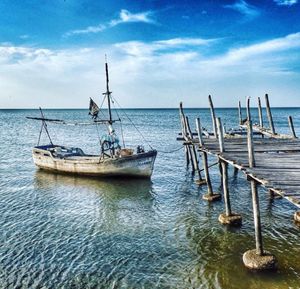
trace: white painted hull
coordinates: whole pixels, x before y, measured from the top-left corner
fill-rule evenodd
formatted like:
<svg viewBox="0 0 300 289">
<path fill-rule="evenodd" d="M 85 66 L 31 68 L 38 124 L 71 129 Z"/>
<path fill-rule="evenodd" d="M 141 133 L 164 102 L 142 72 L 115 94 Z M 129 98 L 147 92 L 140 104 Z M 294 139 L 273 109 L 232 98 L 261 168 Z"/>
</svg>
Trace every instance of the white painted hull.
<svg viewBox="0 0 300 289">
<path fill-rule="evenodd" d="M 142 177 L 150 178 L 152 174 L 155 160 L 157 153 L 156 151 L 152 151 L 115 158 L 100 159 L 100 156 L 90 156 L 86 155 L 61 158 L 54 157 L 50 151 L 36 147 L 33 150 L 33 159 L 36 166 L 42 169 L 65 173 L 91 176 L 108 177 L 119 176 Z"/>
</svg>

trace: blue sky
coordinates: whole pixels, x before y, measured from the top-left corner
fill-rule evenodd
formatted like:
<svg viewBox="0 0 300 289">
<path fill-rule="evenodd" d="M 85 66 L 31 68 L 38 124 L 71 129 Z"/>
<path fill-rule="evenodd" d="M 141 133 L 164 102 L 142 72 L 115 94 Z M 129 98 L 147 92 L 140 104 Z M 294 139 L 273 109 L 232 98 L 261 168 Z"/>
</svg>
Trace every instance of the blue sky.
<svg viewBox="0 0 300 289">
<path fill-rule="evenodd" d="M 235 106 L 238 99 L 244 100 L 248 96 L 255 98 L 269 92 L 273 106 L 300 106 L 300 3 L 296 0 L 269 0 L 255 1 L 245 0 L 223 1 L 160 1 L 156 0 L 134 1 L 87 1 L 73 0 L 32 1 L 1 0 L 0 5 L 0 107 L 86 107 L 90 96 L 97 99 L 104 87 L 104 54 L 108 55 L 110 66 L 112 91 L 124 107 L 176 107 L 181 100 L 189 107 L 207 106 L 207 94 L 212 94 L 218 106 Z"/>
</svg>

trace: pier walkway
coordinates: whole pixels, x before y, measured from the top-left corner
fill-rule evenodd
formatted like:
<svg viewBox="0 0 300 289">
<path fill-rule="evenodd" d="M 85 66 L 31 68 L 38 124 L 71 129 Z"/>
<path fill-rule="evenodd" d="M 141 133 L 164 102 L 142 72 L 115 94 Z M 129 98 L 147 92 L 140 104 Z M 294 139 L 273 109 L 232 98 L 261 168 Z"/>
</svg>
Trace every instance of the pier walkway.
<svg viewBox="0 0 300 289">
<path fill-rule="evenodd" d="M 210 138 L 203 141 L 203 145 L 199 149 L 199 151 L 204 151 L 211 155 L 215 156 L 238 169 L 242 171 L 245 175 L 250 177 L 266 188 L 282 196 L 296 206 L 300 208 L 300 140 L 296 139 L 253 139 L 254 154 L 255 160 L 255 167 L 251 168 L 249 166 L 247 139 L 245 138 L 236 138 L 224 139 L 224 152 L 220 153 L 219 140 Z M 195 139 L 193 143 L 197 142 Z"/>
</svg>

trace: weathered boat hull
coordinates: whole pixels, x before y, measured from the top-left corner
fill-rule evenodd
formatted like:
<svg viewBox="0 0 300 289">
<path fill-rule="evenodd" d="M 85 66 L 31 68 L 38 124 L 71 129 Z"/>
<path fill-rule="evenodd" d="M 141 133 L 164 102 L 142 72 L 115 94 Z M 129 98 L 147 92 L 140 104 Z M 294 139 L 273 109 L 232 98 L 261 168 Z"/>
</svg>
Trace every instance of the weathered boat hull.
<svg viewBox="0 0 300 289">
<path fill-rule="evenodd" d="M 155 150 L 147 152 L 114 158 L 101 159 L 100 156 L 91 156 L 87 155 L 71 157 L 61 158 L 54 157 L 51 152 L 40 147 L 35 147 L 33 150 L 33 159 L 36 166 L 42 169 L 58 172 L 81 175 L 92 176 L 107 177 L 122 176 L 137 177 L 150 178 L 152 174 L 155 160 L 157 153 Z"/>
</svg>

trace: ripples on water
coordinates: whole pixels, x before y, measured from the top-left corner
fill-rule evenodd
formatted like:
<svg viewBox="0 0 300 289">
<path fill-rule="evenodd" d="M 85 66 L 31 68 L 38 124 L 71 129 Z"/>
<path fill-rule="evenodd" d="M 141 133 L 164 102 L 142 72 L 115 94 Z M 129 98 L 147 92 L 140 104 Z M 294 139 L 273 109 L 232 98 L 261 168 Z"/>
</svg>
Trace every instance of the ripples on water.
<svg viewBox="0 0 300 289">
<path fill-rule="evenodd" d="M 230 169 L 230 188 L 233 210 L 243 214 L 243 226 L 237 230 L 221 226 L 217 220 L 219 213 L 223 211 L 223 202 L 209 204 L 200 198 L 205 192 L 205 188 L 199 188 L 194 184 L 192 175 L 185 170 L 183 152 L 179 151 L 173 154 L 158 153 L 153 180 L 101 180 L 48 173 L 36 170 L 31 159 L 31 149 L 34 144 L 41 124 L 25 120 L 26 114 L 37 115 L 38 111 L 0 111 L 0 134 L 1 140 L 0 173 L 0 288 L 300 288 L 300 247 L 299 242 L 300 230 L 292 221 L 292 214 L 296 209 L 284 200 L 271 200 L 265 190 L 260 189 L 261 209 L 265 247 L 278 257 L 280 266 L 276 273 L 252 273 L 245 269 L 242 263 L 242 255 L 246 250 L 254 248 L 254 233 L 249 185 L 242 175 L 235 178 Z M 129 110 L 128 113 L 154 147 L 161 151 L 179 147 L 175 140 L 179 127 L 177 110 Z M 48 126 L 55 142 L 83 147 L 87 152 L 97 152 L 97 133 L 91 128 Z M 281 116 L 294 115 L 295 126 L 300 128 L 299 109 L 281 110 L 273 110 L 277 126 L 283 131 L 287 131 L 287 121 Z M 51 110 L 45 112 L 48 117 L 71 119 L 86 118 L 86 110 Z M 228 128 L 236 122 L 236 110 L 217 110 Z M 209 110 L 187 110 L 191 120 L 200 115 L 203 124 L 209 126 Z M 140 138 L 131 125 L 125 129 L 127 142 L 137 146 Z M 211 170 L 215 192 L 220 190 L 220 180 L 217 168 Z"/>
</svg>

